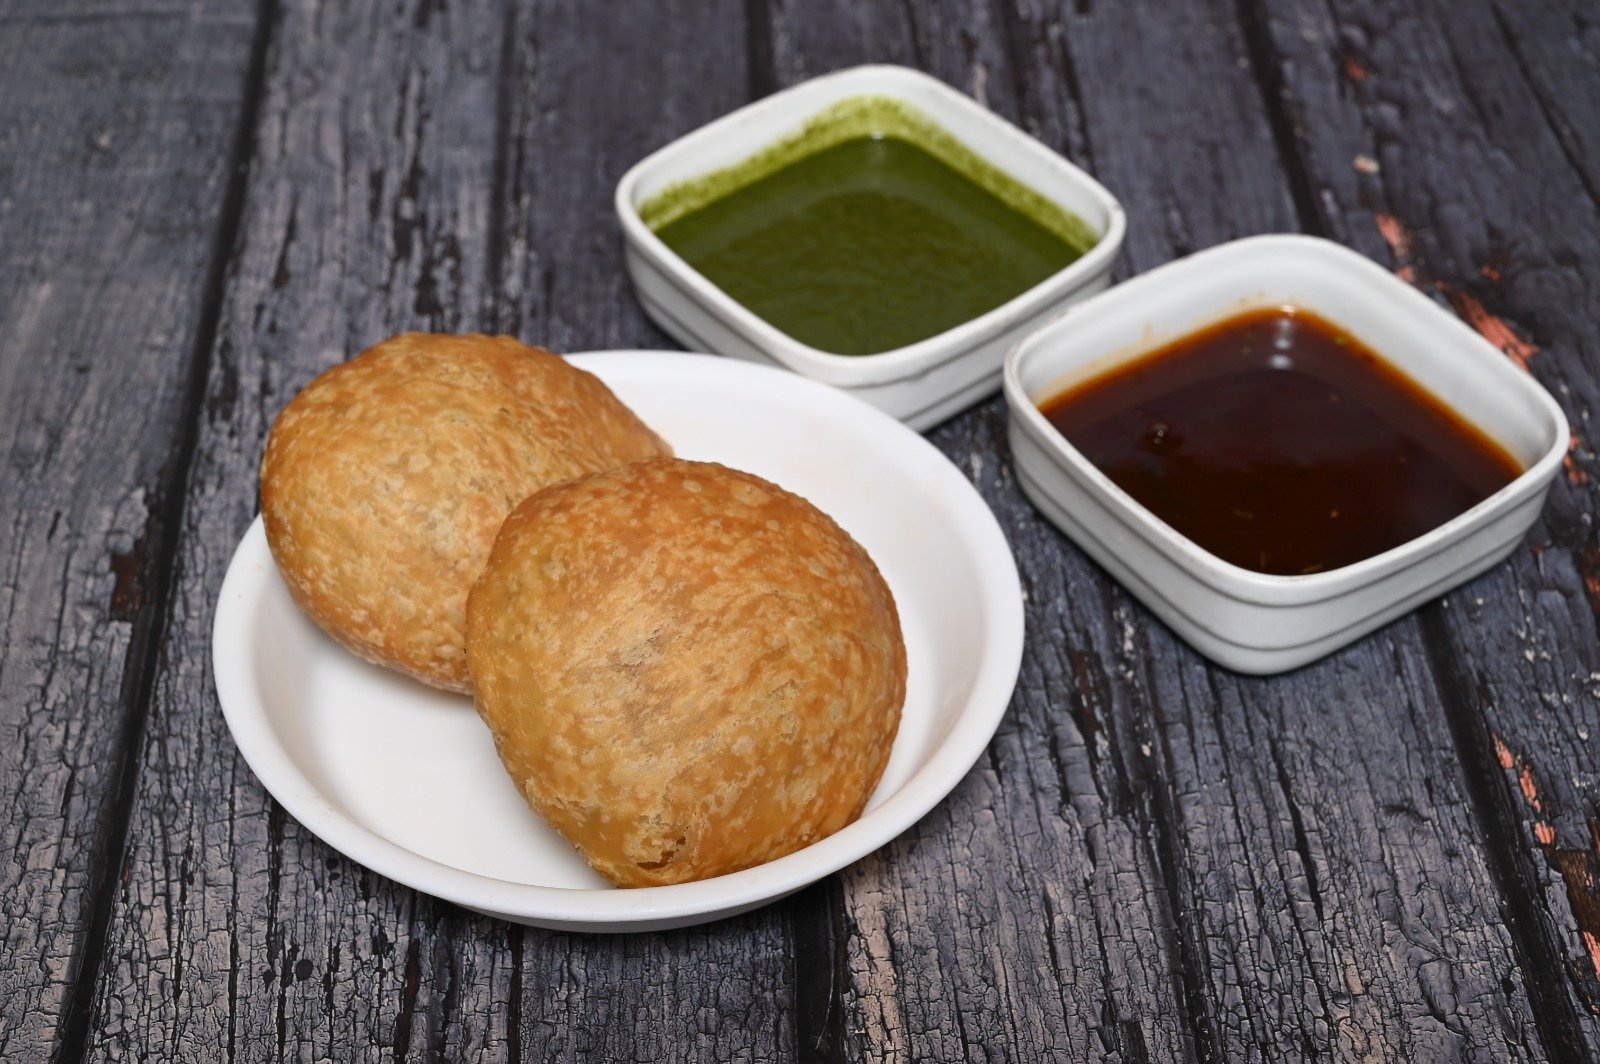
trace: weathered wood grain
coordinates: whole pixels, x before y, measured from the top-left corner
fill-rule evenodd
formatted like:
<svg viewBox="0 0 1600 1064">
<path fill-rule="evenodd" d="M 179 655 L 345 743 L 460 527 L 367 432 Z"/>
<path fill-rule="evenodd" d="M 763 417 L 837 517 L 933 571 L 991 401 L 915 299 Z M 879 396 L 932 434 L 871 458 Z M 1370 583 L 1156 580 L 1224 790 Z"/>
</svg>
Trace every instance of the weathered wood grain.
<svg viewBox="0 0 1600 1064">
<path fill-rule="evenodd" d="M 1169 821 L 1174 900 L 1196 999 L 1201 1047 L 1222 1059 L 1382 1055 L 1422 1059 L 1538 1059 L 1545 1054 L 1506 931 L 1488 858 L 1480 847 L 1470 781 L 1458 763 L 1446 724 L 1445 697 L 1421 653 L 1422 633 L 1415 620 L 1402 621 L 1321 664 L 1281 678 L 1257 682 L 1203 667 L 1162 628 L 1140 615 L 1131 639 L 1157 731 L 1151 750 Z M 1253 70 L 1249 30 L 1231 4 L 1155 8 L 1103 4 L 1031 23 L 1034 55 L 1062 49 L 1079 90 L 1085 134 L 1098 172 L 1130 205 L 1129 267 L 1143 270 L 1172 255 L 1253 231 L 1297 228 L 1300 190 Z M 1446 931 L 1435 925 L 1444 912 L 1455 917 Z"/>
<path fill-rule="evenodd" d="M 613 22 L 595 9 L 509 11 L 496 4 L 318 4 L 284 4 L 273 27 L 238 252 L 225 294 L 184 520 L 169 639 L 155 693 L 90 1054 L 295 1059 L 775 1059 L 787 1033 L 790 968 L 787 931 L 776 909 L 699 931 L 631 938 L 572 936 L 514 929 L 435 902 L 352 866 L 284 816 L 240 761 L 217 710 L 206 667 L 211 608 L 232 548 L 254 511 L 256 464 L 271 416 L 313 373 L 401 327 L 464 328 L 522 320 L 523 336 L 600 346 L 651 336 L 597 258 L 614 251 L 614 229 L 600 216 L 619 167 L 647 146 L 621 135 L 631 120 L 637 141 L 662 134 L 658 118 L 612 114 L 608 86 L 636 84 L 635 106 L 703 93 L 704 69 L 684 68 L 674 94 L 592 62 L 595 34 L 624 32 L 642 65 L 663 43 L 661 14 Z M 547 322 L 541 304 L 500 303 L 495 291 L 519 292 L 530 262 L 573 294 L 562 301 L 570 330 Z M 516 233 L 527 203 L 536 214 L 531 245 Z M 680 11 L 685 56 L 698 23 Z M 509 158 L 496 150 L 505 129 L 518 129 Z"/>
<path fill-rule="evenodd" d="M 1294 153 L 1314 195 L 1312 224 L 1369 252 L 1447 303 L 1554 391 L 1574 425 L 1573 453 L 1540 523 L 1512 560 L 1423 613 L 1424 632 L 1447 698 L 1451 726 L 1473 779 L 1491 854 L 1550 1051 L 1571 1060 L 1600 1057 L 1600 681 L 1600 534 L 1595 527 L 1594 411 L 1600 404 L 1600 351 L 1592 325 L 1600 314 L 1600 200 L 1596 199 L 1595 92 L 1600 89 L 1594 11 L 1560 3 L 1508 11 L 1494 5 L 1415 4 L 1403 16 L 1388 5 L 1338 2 L 1321 9 L 1266 3 L 1264 43 L 1281 70 Z"/>
<path fill-rule="evenodd" d="M 1182 843 L 1177 848 L 1192 877 L 1178 895 L 1197 932 L 1193 946 L 1228 962 L 1206 961 L 1206 999 L 1222 1056 L 1393 1053 L 1404 1058 L 1537 1058 L 1562 1051 L 1535 1022 L 1520 984 L 1542 974 L 1510 956 L 1490 846 L 1480 845 L 1473 766 L 1461 770 L 1449 727 L 1454 692 L 1431 658 L 1421 659 L 1427 628 L 1405 620 L 1313 669 L 1262 683 L 1217 673 L 1203 686 L 1189 669 L 1156 669 L 1153 685 L 1162 716 Z M 1153 180 L 1170 190 L 1178 174 L 1210 169 L 1219 192 L 1163 193 L 1148 203 L 1222 202 L 1245 216 L 1270 190 L 1254 190 L 1253 169 L 1267 165 L 1262 148 L 1243 156 L 1239 141 L 1271 137 L 1287 178 L 1275 200 L 1294 199 L 1296 214 L 1274 216 L 1274 227 L 1295 227 L 1314 195 L 1289 151 L 1277 108 L 1240 110 L 1232 99 L 1219 99 L 1207 115 L 1176 115 L 1160 136 L 1098 136 L 1098 130 L 1127 131 L 1123 100 L 1135 99 L 1158 65 L 1206 40 L 1231 39 L 1232 62 L 1270 94 L 1278 80 L 1259 63 L 1251 11 L 1215 6 L 1191 25 L 1116 10 L 1133 23 L 1118 48 L 1097 48 L 1074 64 L 1085 99 L 1085 127 L 1101 168 L 1120 190 Z M 1246 843 L 1259 857 L 1243 865 L 1209 837 L 1225 824 L 1230 805 L 1244 824 L 1266 817 L 1266 842 Z M 1215 66 L 1175 87 L 1167 106 L 1186 96 L 1218 96 L 1225 69 Z M 1114 146 L 1136 145 L 1132 169 L 1113 179 Z M 1172 150 L 1187 124 L 1205 149 L 1194 158 Z M 1275 864 L 1285 870 L 1285 895 L 1262 890 Z M 1146 211 L 1182 235 L 1191 227 L 1171 224 L 1175 211 Z M 1074 21 L 1063 34 L 1069 46 L 1086 35 Z M 1193 708 L 1174 715 L 1186 702 L 1216 714 L 1210 726 Z M 1414 86 L 1411 107 L 1427 99 L 1427 83 Z M 1302 939 L 1299 958 L 1285 943 Z M 1275 845 L 1283 861 L 1265 861 Z M 1110 108 L 1098 113 L 1095 92 Z"/>
<path fill-rule="evenodd" d="M 255 20 L 252 5 L 186 2 L 124 18 L 83 21 L 88 5 L 31 2 L 0 8 L 0 414 L 0 763 L 0 853 L 0 898 L 0 1059 L 40 1061 L 61 1050 L 62 1025 L 83 1024 L 83 988 L 93 977 L 104 910 L 121 845 L 125 784 L 142 713 L 173 536 L 170 505 L 183 460 L 189 385 L 211 272 L 225 249 L 217 247 Z"/>
<path fill-rule="evenodd" d="M 842 908 L 850 984 L 841 1004 L 842 1043 L 852 1059 L 1168 1060 L 1193 1052 L 1161 871 L 1144 814 L 1120 765 L 1108 759 L 1077 715 L 1113 710 L 1112 705 L 1085 705 L 1100 694 L 1122 701 L 1098 662 L 1115 659 L 1116 636 L 1069 651 L 1050 635 L 1060 627 L 1060 538 L 1037 535 L 1039 518 L 1018 499 L 1007 469 L 1000 406 L 991 403 L 935 432 L 933 438 L 978 483 L 1001 514 L 1031 590 L 1028 615 L 1029 641 L 1019 693 L 990 751 L 948 801 L 885 850 L 846 872 Z M 775 6 L 771 12 L 772 70 L 781 85 L 862 61 L 892 61 L 921 66 L 1015 118 L 1021 109 L 995 11 L 979 5 L 821 5 L 809 2 Z M 1081 628 L 1104 638 L 1108 626 L 1093 616 Z"/>
<path fill-rule="evenodd" d="M 879 1057 L 915 1057 L 919 1036 L 947 1054 L 1134 1056 L 1180 1021 L 1202 1056 L 1220 1059 L 1375 1055 L 1536 1060 L 1543 1052 L 1486 858 L 1472 843 L 1477 822 L 1416 622 L 1403 622 L 1325 665 L 1274 681 L 1248 681 L 1205 666 L 1039 521 L 1010 478 L 995 404 L 938 429 L 932 438 L 972 471 L 1007 528 L 1030 588 L 1030 638 L 1022 688 L 989 759 L 947 805 L 881 859 L 851 872 L 845 908 L 864 933 L 851 942 L 854 1006 L 880 1025 L 912 1031 L 905 1045 L 861 1044 Z M 806 3 L 776 12 L 774 57 L 779 80 L 878 55 L 910 58 L 975 93 L 1089 166 L 1123 198 L 1132 216 L 1127 261 L 1138 270 L 1238 234 L 1297 227 L 1295 200 L 1234 10 L 1228 5 L 1021 7 L 999 13 L 831 12 Z M 1099 1012 L 1070 997 L 1061 1011 L 1040 1000 L 1099 971 L 1128 977 Z M 1163 963 L 1128 966 L 1124 956 L 1143 941 L 1173 950 L 1185 973 L 1162 988 Z M 1431 913 L 1460 913 L 1473 930 L 1442 935 L 1430 925 Z M 957 915 L 936 918 L 941 880 L 951 883 Z M 1118 1029 L 1110 1020 L 1117 1008 L 1148 1026 Z M 908 945 L 937 962 L 902 963 Z"/>
<path fill-rule="evenodd" d="M 394 885 L 339 858 L 273 804 L 240 758 L 217 708 L 208 669 L 210 619 L 225 566 L 256 508 L 256 465 L 271 416 L 313 374 L 395 329 L 471 326 L 484 285 L 498 77 L 500 8 L 490 3 L 345 4 L 310 1 L 274 5 L 239 234 L 222 298 L 216 342 L 208 351 L 197 447 L 187 488 L 167 634 L 142 747 L 123 867 L 97 996 L 88 1055 L 100 1058 L 350 1060 L 438 1058 L 448 1044 L 460 1059 L 503 1059 L 505 1029 L 483 1021 L 457 1031 L 459 1017 L 502 1011 L 512 977 L 503 960 L 507 931 Z"/>
<path fill-rule="evenodd" d="M 507 94 L 507 163 L 503 201 L 505 243 L 498 266 L 505 327 L 559 350 L 675 346 L 642 315 L 623 265 L 623 249 L 611 197 L 624 172 L 647 153 L 748 101 L 743 6 L 729 0 L 701 3 L 594 5 L 575 0 L 541 0 L 517 16 Z"/>
</svg>

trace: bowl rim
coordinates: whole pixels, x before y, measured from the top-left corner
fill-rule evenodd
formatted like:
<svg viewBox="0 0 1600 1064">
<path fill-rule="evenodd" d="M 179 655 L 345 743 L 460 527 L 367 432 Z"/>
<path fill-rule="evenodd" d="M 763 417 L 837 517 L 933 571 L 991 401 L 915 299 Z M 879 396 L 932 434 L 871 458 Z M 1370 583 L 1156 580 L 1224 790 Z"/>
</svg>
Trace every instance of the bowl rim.
<svg viewBox="0 0 1600 1064">
<path fill-rule="evenodd" d="M 921 375 L 944 363 L 977 351 L 985 342 L 1037 314 L 1109 270 L 1125 239 L 1127 219 L 1120 201 L 1094 177 L 1034 137 L 965 94 L 920 70 L 892 64 L 864 64 L 820 75 L 744 105 L 665 144 L 630 167 L 616 186 L 613 203 L 627 244 L 685 296 L 753 346 L 789 369 L 841 386 L 885 384 Z M 768 121 L 791 101 L 817 96 L 852 82 L 882 82 L 916 86 L 930 95 L 931 103 L 912 101 L 936 123 L 947 110 L 959 111 L 994 128 L 1011 154 L 1026 153 L 1045 162 L 1060 178 L 1095 201 L 1107 221 L 1095 244 L 1076 260 L 990 311 L 912 344 L 867 356 L 843 355 L 825 351 L 796 340 L 732 298 L 670 248 L 641 219 L 636 202 L 638 186 L 655 168 L 754 124 Z M 1012 169 L 997 155 L 957 137 L 968 150 L 1009 175 Z M 756 138 L 754 153 L 795 127 L 787 121 Z M 865 92 L 894 95 L 881 85 Z M 820 103 L 807 111 L 813 114 L 827 105 Z M 1050 191 L 1028 185 L 1044 196 Z"/>
<path fill-rule="evenodd" d="M 1520 369 L 1476 331 L 1413 287 L 1361 254 L 1329 239 L 1292 233 L 1258 235 L 1225 242 L 1162 265 L 1071 307 L 1062 317 L 1021 339 L 1006 356 L 1002 386 L 1010 416 L 1051 460 L 1099 502 L 1111 517 L 1215 592 L 1236 600 L 1259 605 L 1305 605 L 1340 597 L 1380 581 L 1444 549 L 1540 492 L 1560 467 L 1569 445 L 1570 425 L 1555 398 L 1529 373 Z M 1093 315 L 1122 314 L 1139 299 L 1147 306 L 1159 303 L 1169 287 L 1196 273 L 1214 270 L 1226 262 L 1272 248 L 1321 257 L 1370 285 L 1395 292 L 1407 311 L 1442 331 L 1447 344 L 1479 362 L 1508 388 L 1531 400 L 1546 422 L 1553 443 L 1514 479 L 1471 508 L 1403 544 L 1346 566 L 1311 575 L 1261 574 L 1226 561 L 1186 537 L 1120 488 L 1048 422 L 1022 383 L 1022 372 L 1030 362 L 1047 358 L 1052 344 Z M 1104 369 L 1142 357 L 1160 342 L 1111 352 Z M 1314 297 L 1301 301 L 1307 310 L 1319 312 Z"/>
<path fill-rule="evenodd" d="M 303 772 L 278 735 L 254 680 L 256 667 L 246 634 L 254 630 L 250 614 L 263 588 L 276 575 L 259 513 L 255 516 L 232 557 L 219 594 L 212 629 L 213 676 L 221 709 L 240 753 L 263 786 L 299 822 L 333 848 L 387 878 L 436 897 L 503 918 L 599 932 L 645 930 L 666 922 L 714 919 L 772 901 L 851 864 L 895 839 L 948 795 L 987 748 L 1009 704 L 1019 674 L 1024 643 L 1024 614 L 1021 584 L 1014 557 L 996 518 L 975 488 L 932 444 L 888 415 L 843 392 L 772 368 L 708 355 L 663 351 L 625 350 L 568 355 L 582 369 L 623 369 L 643 358 L 680 360 L 677 368 L 716 375 L 776 376 L 787 400 L 805 394 L 807 402 L 874 422 L 890 448 L 939 459 L 927 466 L 959 503 L 949 508 L 950 525 L 966 539 L 984 574 L 979 602 L 986 640 L 967 702 L 936 747 L 895 793 L 847 827 L 798 851 L 762 865 L 710 879 L 667 886 L 575 889 L 518 883 L 474 873 L 417 853 L 378 834 L 332 803 Z"/>
</svg>

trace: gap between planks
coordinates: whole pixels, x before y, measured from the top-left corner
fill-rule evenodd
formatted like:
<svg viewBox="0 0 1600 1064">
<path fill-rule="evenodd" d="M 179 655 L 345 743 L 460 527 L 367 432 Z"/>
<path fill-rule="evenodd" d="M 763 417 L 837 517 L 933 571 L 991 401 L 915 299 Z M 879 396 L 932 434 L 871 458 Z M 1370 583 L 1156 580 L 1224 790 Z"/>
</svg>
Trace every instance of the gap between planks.
<svg viewBox="0 0 1600 1064">
<path fill-rule="evenodd" d="M 125 721 L 102 852 L 87 902 L 90 918 L 64 1008 L 52 1064 L 77 1064 L 86 1058 L 95 995 L 126 852 L 133 800 L 140 769 L 140 754 L 168 619 L 180 528 L 188 495 L 187 487 L 197 447 L 208 366 L 219 327 L 228 265 L 238 238 L 271 37 L 276 20 L 277 0 L 257 0 L 256 16 L 238 118 L 229 150 L 225 193 L 206 272 L 198 326 L 189 356 L 180 409 L 183 422 L 171 457 L 162 470 L 142 538 L 138 581 L 147 592 L 134 619 L 119 695 Z"/>
<path fill-rule="evenodd" d="M 1562 952 L 1548 921 L 1541 918 L 1535 899 L 1540 895 L 1533 857 L 1524 840 L 1520 810 L 1504 782 L 1492 745 L 1489 727 L 1463 678 L 1466 665 L 1453 650 L 1436 601 L 1419 608 L 1425 655 L 1441 694 L 1452 745 L 1466 782 L 1469 799 L 1485 848 L 1504 920 L 1531 1001 L 1539 1037 L 1554 1060 L 1579 1062 L 1586 1058 L 1576 1007 L 1566 986 Z M 1280 162 L 1288 178 L 1299 224 L 1306 233 L 1329 238 L 1329 224 L 1318 206 L 1309 163 L 1301 144 L 1283 70 L 1285 60 L 1273 41 L 1260 0 L 1237 0 L 1240 26 L 1245 37 L 1253 79 L 1269 116 Z M 1513 49 L 1510 58 L 1520 65 L 1523 57 Z"/>
</svg>

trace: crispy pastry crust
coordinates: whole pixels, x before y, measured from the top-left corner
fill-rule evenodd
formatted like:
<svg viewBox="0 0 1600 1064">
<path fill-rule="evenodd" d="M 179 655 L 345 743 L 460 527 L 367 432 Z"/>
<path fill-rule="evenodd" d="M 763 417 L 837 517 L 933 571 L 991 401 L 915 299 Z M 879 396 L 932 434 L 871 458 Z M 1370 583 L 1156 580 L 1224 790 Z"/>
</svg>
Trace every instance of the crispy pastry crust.
<svg viewBox="0 0 1600 1064">
<path fill-rule="evenodd" d="M 904 701 L 907 658 L 892 593 L 863 549 L 819 509 L 767 481 L 720 466 L 661 458 L 547 488 L 520 505 L 505 522 L 468 605 L 468 649 L 479 709 L 513 778 L 532 808 L 577 846 L 595 870 L 619 886 L 665 884 L 712 877 L 776 859 L 838 830 L 859 817 L 887 762 Z"/>
<path fill-rule="evenodd" d="M 669 454 L 671 450 L 597 379 L 556 356 L 505 337 L 408 334 L 392 338 L 317 377 L 280 413 L 269 438 L 261 473 L 261 509 L 271 550 L 296 602 L 328 633 L 359 656 L 447 690 L 471 691 L 464 647 L 465 602 L 504 517 L 522 500 L 547 485 L 643 458 Z"/>
</svg>

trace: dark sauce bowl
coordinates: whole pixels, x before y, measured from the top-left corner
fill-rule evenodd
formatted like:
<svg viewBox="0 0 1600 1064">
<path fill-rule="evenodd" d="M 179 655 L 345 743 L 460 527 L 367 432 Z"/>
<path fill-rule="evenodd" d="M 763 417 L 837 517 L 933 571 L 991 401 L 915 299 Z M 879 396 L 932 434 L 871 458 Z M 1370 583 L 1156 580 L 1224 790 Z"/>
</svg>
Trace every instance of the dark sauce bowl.
<svg viewBox="0 0 1600 1064">
<path fill-rule="evenodd" d="M 1549 392 L 1480 335 L 1386 270 L 1340 245 L 1304 236 L 1274 235 L 1230 242 L 1152 271 L 1077 306 L 1066 316 L 1023 340 L 1008 356 L 1004 376 L 1014 465 L 1024 491 L 1037 508 L 1196 649 L 1231 669 L 1256 675 L 1286 671 L 1324 656 L 1480 573 L 1510 554 L 1536 519 L 1570 441 L 1566 417 Z M 1289 575 L 1255 571 L 1201 547 L 1123 489 L 1064 435 L 1039 408 L 1057 397 L 1116 375 L 1156 351 L 1238 316 L 1283 305 L 1298 308 L 1375 352 L 1391 370 L 1507 458 L 1507 483 L 1411 539 L 1339 566 Z"/>
</svg>

